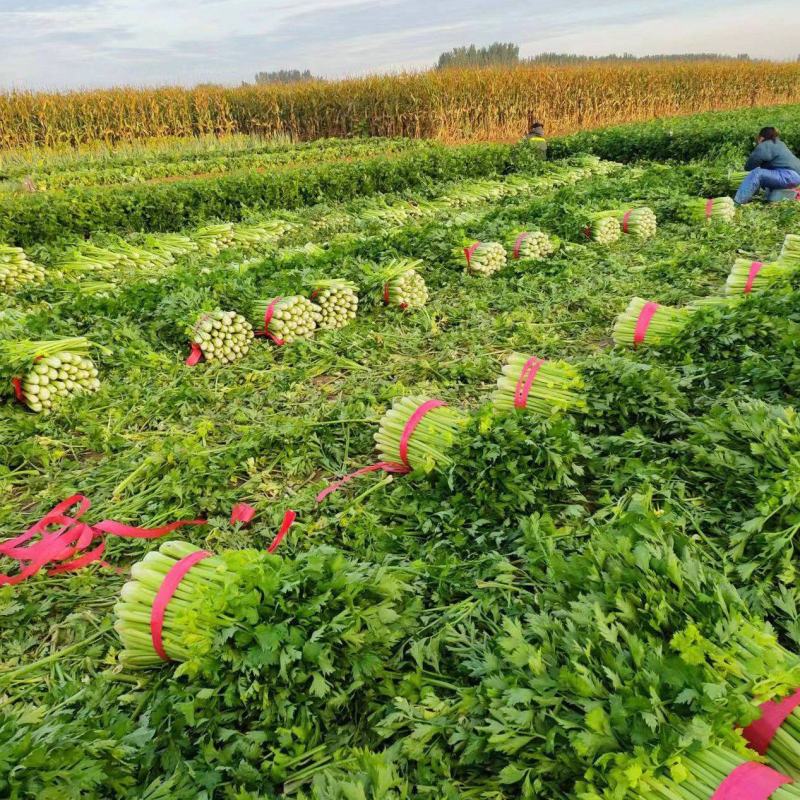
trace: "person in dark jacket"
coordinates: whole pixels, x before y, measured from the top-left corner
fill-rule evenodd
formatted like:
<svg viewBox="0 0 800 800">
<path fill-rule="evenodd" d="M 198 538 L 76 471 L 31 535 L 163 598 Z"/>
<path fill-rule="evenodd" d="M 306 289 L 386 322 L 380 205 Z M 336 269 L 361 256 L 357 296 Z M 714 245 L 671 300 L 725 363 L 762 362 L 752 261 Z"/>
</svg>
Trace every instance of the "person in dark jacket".
<svg viewBox="0 0 800 800">
<path fill-rule="evenodd" d="M 750 155 L 745 165 L 748 174 L 740 186 L 734 198 L 737 205 L 749 202 L 761 188 L 767 191 L 767 200 L 772 199 L 771 195 L 780 193 L 785 190 L 800 186 L 800 161 L 780 139 L 778 131 L 773 127 L 766 127 L 761 129 L 757 138 L 757 145 Z"/>
<path fill-rule="evenodd" d="M 524 138 L 524 140 L 538 147 L 544 155 L 546 154 L 547 144 L 545 137 L 543 124 L 535 120 L 529 127 L 528 133 Z"/>
</svg>

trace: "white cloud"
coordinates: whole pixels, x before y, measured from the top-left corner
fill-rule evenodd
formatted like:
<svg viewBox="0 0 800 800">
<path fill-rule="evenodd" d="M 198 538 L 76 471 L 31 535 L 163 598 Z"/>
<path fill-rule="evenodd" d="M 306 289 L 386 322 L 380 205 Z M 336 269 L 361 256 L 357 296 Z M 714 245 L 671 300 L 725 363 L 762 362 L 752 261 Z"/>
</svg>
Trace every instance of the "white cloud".
<svg viewBox="0 0 800 800">
<path fill-rule="evenodd" d="M 767 6 L 741 0 L 674 0 L 667 6 L 659 0 L 559 0 L 501 0 L 488 4 L 483 0 L 311 0 L 301 3 L 275 0 L 0 0 L 0 87 L 58 88 L 88 86 L 218 82 L 236 84 L 262 69 L 307 68 L 326 77 L 420 67 L 434 63 L 440 52 L 465 43 L 487 44 L 496 40 L 520 42 L 524 55 L 551 50 L 596 54 L 627 51 L 639 53 L 709 51 L 748 52 L 756 56 L 795 58 L 800 46 L 787 21 L 795 17 L 794 0 L 774 0 Z"/>
</svg>

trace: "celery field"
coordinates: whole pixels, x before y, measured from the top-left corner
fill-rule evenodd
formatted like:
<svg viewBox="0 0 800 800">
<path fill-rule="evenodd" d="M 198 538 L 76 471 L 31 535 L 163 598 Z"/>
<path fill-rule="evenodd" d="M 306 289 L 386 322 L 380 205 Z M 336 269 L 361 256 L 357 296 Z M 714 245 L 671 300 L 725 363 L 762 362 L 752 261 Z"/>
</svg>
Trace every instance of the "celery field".
<svg viewBox="0 0 800 800">
<path fill-rule="evenodd" d="M 51 800 L 412 800 L 722 800 L 738 784 L 751 797 L 800 798 L 800 415 L 800 202 L 732 204 L 756 110 L 610 128 L 551 141 L 547 161 L 531 145 L 475 144 L 452 147 L 422 139 L 333 139 L 301 144 L 247 137 L 63 152 L 14 151 L 0 166 L 0 798 Z M 788 144 L 797 144 L 800 106 L 778 108 Z"/>
</svg>

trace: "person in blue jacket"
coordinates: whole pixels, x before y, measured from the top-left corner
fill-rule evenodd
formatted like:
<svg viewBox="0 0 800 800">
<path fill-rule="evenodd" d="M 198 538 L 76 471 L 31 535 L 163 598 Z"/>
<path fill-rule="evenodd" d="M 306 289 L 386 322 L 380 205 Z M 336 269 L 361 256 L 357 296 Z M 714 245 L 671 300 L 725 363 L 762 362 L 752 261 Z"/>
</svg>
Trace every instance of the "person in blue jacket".
<svg viewBox="0 0 800 800">
<path fill-rule="evenodd" d="M 780 139 L 777 129 L 773 127 L 763 127 L 759 133 L 756 147 L 750 155 L 745 165 L 748 174 L 740 185 L 734 199 L 737 204 L 743 204 L 749 202 L 761 188 L 767 190 L 767 201 L 772 193 L 800 186 L 800 160 Z"/>
</svg>

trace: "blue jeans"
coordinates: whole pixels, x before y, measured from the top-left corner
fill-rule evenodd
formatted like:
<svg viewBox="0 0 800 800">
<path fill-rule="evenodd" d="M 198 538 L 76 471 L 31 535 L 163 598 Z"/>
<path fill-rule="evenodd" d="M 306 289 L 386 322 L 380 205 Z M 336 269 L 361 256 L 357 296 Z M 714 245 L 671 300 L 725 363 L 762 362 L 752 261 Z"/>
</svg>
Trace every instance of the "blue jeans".
<svg viewBox="0 0 800 800">
<path fill-rule="evenodd" d="M 756 193 L 762 188 L 768 190 L 767 200 L 771 190 L 782 190 L 795 187 L 800 185 L 800 174 L 791 169 L 771 169 L 757 168 L 750 171 L 739 187 L 734 199 L 737 204 L 743 204 L 752 200 Z"/>
</svg>

